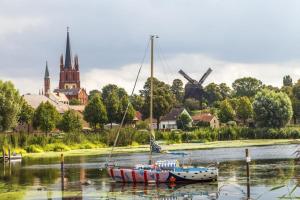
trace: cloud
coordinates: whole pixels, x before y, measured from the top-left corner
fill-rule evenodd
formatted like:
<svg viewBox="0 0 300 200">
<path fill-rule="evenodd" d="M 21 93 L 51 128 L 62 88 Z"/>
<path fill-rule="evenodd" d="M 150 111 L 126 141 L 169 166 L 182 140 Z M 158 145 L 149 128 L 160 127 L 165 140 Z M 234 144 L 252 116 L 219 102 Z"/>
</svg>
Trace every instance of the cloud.
<svg viewBox="0 0 300 200">
<path fill-rule="evenodd" d="M 33 28 L 37 27 L 43 23 L 43 19 L 42 18 L 34 17 L 14 17 L 0 16 L 0 28 L 1 26 L 0 33 L 0 39 L 4 40 L 5 36 L 15 33 L 20 33 Z"/>
<path fill-rule="evenodd" d="M 295 82 L 300 78 L 300 67 L 300 61 L 281 63 L 238 63 L 230 62 L 214 59 L 206 55 L 200 54 L 181 54 L 170 58 L 156 62 L 154 71 L 157 78 L 169 84 L 176 78 L 183 80 L 186 84 L 186 80 L 178 74 L 179 69 L 183 70 L 193 78 L 199 80 L 208 68 L 209 66 L 214 70 L 204 83 L 204 86 L 211 82 L 219 83 L 226 82 L 230 87 L 233 81 L 239 78 L 251 76 L 259 79 L 263 81 L 263 83 L 281 87 L 282 83 L 282 79 L 284 75 L 291 75 Z M 94 89 L 100 89 L 105 85 L 110 83 L 115 84 L 126 89 L 129 92 L 131 92 L 139 68 L 139 64 L 135 63 L 135 64 L 124 65 L 118 69 L 99 69 L 95 68 L 82 75 L 82 85 L 89 90 Z M 142 88 L 144 83 L 150 73 L 149 63 L 146 63 L 143 67 L 139 82 L 138 81 L 136 92 Z"/>
</svg>

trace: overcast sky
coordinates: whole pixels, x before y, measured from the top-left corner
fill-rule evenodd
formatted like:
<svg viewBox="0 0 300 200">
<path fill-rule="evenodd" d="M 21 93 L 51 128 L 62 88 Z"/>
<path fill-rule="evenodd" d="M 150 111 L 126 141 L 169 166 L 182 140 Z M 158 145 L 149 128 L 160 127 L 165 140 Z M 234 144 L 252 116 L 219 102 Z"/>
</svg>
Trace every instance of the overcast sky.
<svg viewBox="0 0 300 200">
<path fill-rule="evenodd" d="M 60 54 L 65 53 L 66 27 L 70 27 L 72 54 L 78 54 L 81 73 L 81 85 L 88 90 L 98 89 L 109 83 L 114 83 L 124 87 L 128 91 L 132 88 L 135 77 L 149 39 L 149 35 L 153 33 L 157 34 L 161 37 L 155 41 L 155 76 L 169 83 L 175 78 L 184 79 L 176 72 L 181 68 L 194 78 L 199 79 L 209 66 L 214 70 L 205 83 L 214 82 L 220 83 L 225 82 L 230 85 L 237 78 L 248 76 L 257 77 L 267 84 L 281 86 L 283 76 L 288 74 L 292 76 L 295 82 L 300 78 L 300 1 L 252 0 L 115 0 L 91 0 L 87 1 L 65 0 L 0 0 L 0 80 L 12 80 L 21 93 L 37 93 L 39 89 L 43 87 L 43 78 L 46 60 L 48 60 L 52 90 L 58 86 L 59 61 Z M 141 88 L 149 71 L 149 56 L 148 51 L 138 88 Z"/>
</svg>

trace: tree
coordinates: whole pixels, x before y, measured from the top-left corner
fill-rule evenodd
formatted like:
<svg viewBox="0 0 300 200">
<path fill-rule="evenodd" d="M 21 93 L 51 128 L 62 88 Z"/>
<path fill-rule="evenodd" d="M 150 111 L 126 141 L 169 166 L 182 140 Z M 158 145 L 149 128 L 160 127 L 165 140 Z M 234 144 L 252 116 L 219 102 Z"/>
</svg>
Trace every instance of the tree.
<svg viewBox="0 0 300 200">
<path fill-rule="evenodd" d="M 33 120 L 33 126 L 36 128 L 38 128 L 45 132 L 47 134 L 53 130 L 56 126 L 58 123 L 60 119 L 60 115 L 54 106 L 47 101 L 48 102 L 43 103 L 43 102 L 38 106 L 34 113 Z"/>
<path fill-rule="evenodd" d="M 298 99 L 300 99 L 300 81 L 299 79 L 295 85 L 294 85 L 292 89 L 293 95 L 295 97 Z"/>
<path fill-rule="evenodd" d="M 89 93 L 88 97 L 89 101 L 93 96 L 95 94 L 99 94 L 101 97 L 101 92 L 99 90 L 93 89 L 95 90 L 91 90 Z"/>
<path fill-rule="evenodd" d="M 232 87 L 234 90 L 234 92 L 237 97 L 248 96 L 246 97 L 251 97 L 255 96 L 257 92 L 261 89 L 262 85 L 262 83 L 261 81 L 251 77 L 246 77 L 238 79 L 233 82 Z"/>
<path fill-rule="evenodd" d="M 192 120 L 188 114 L 184 113 L 182 113 L 178 118 L 176 121 L 177 127 L 180 129 L 186 130 L 191 124 Z"/>
<path fill-rule="evenodd" d="M 183 100 L 184 94 L 183 82 L 179 79 L 174 79 L 171 87 L 171 90 L 174 95 L 176 99 L 176 102 L 177 104 L 181 104 Z"/>
<path fill-rule="evenodd" d="M 112 123 L 117 121 L 119 112 L 120 102 L 118 97 L 117 90 L 111 90 L 108 94 L 107 92 L 107 96 L 103 97 L 104 102 L 107 112 L 108 121 L 111 125 L 111 129 L 112 127 Z"/>
<path fill-rule="evenodd" d="M 242 121 L 243 119 L 243 123 L 246 124 L 246 121 L 251 118 L 252 118 L 253 114 L 253 108 L 251 103 L 248 97 L 244 96 L 246 97 L 241 97 L 239 100 L 237 108 L 237 112 L 236 113 L 239 119 L 240 118 Z"/>
<path fill-rule="evenodd" d="M 104 124 L 108 121 L 107 116 L 107 112 L 104 104 L 103 103 L 99 94 L 95 94 L 89 102 L 85 108 L 83 113 L 85 121 L 86 120 L 95 130 L 97 127 L 97 125 L 100 125 L 100 127 L 103 127 L 103 123 Z"/>
<path fill-rule="evenodd" d="M 117 122 L 120 123 L 121 123 L 123 117 L 127 107 L 128 105 L 128 109 L 125 118 L 124 123 L 131 123 L 133 120 L 135 116 L 136 111 L 135 110 L 133 106 L 129 101 L 129 97 L 126 95 L 124 95 L 120 100 L 120 104 L 118 112 L 118 118 Z"/>
<path fill-rule="evenodd" d="M 255 114 L 255 118 L 256 124 L 260 127 L 272 127 L 277 128 L 284 127 L 290 120 L 293 114 L 292 105 L 290 99 L 285 93 L 281 92 L 277 92 L 277 93 L 271 90 L 263 89 L 265 90 L 260 91 L 255 97 L 253 104 L 253 109 Z"/>
<path fill-rule="evenodd" d="M 229 86 L 228 87 L 226 83 L 221 83 L 220 85 L 219 83 L 220 92 L 222 96 L 223 99 L 230 98 L 232 94 L 232 92 Z"/>
<path fill-rule="evenodd" d="M 204 88 L 205 92 L 205 98 L 207 101 L 208 105 L 210 105 L 210 106 L 217 101 L 219 101 L 224 100 L 224 99 L 221 92 L 219 85 L 218 85 L 214 83 L 211 83 L 209 84 Z"/>
<path fill-rule="evenodd" d="M 225 99 L 225 100 L 221 102 L 220 106 L 220 110 L 218 116 L 221 122 L 223 123 L 227 123 L 229 121 L 233 121 L 235 117 L 235 113 L 234 110 L 231 105 L 227 99 Z"/>
<path fill-rule="evenodd" d="M 26 124 L 27 124 L 27 131 L 29 134 L 30 128 L 30 126 L 32 123 L 33 118 L 34 114 L 34 109 L 23 99 L 22 98 L 22 102 L 21 105 L 22 103 L 21 110 L 19 116 L 19 123 Z"/>
<path fill-rule="evenodd" d="M 13 128 L 17 125 L 18 120 L 20 111 L 21 111 L 21 98 L 18 91 L 14 88 L 14 86 L 11 81 L 5 82 L 0 81 L 0 130 L 3 131 Z"/>
<path fill-rule="evenodd" d="M 170 86 L 159 80 L 155 78 L 153 78 L 153 116 L 157 121 L 157 130 L 159 127 L 160 121 L 160 117 L 166 114 L 170 111 L 174 104 L 174 98 L 175 98 L 171 91 Z M 140 91 L 145 100 L 145 103 L 143 107 L 142 112 L 144 117 L 149 117 L 150 99 L 150 78 L 148 78 L 144 86 L 143 90 Z"/>
<path fill-rule="evenodd" d="M 69 105 L 81 105 L 81 101 L 77 99 L 72 99 L 69 101 Z"/>
<path fill-rule="evenodd" d="M 68 111 L 64 113 L 60 122 L 59 123 L 59 129 L 60 129 L 65 132 L 77 132 L 81 130 L 82 130 L 82 120 L 80 114 L 73 110 L 68 110 Z"/>
<path fill-rule="evenodd" d="M 141 111 L 143 107 L 144 102 L 144 98 L 140 95 L 135 94 L 130 97 L 130 101 L 134 109 L 141 112 Z"/>
<path fill-rule="evenodd" d="M 283 86 L 288 86 L 292 87 L 293 86 L 293 82 L 291 77 L 288 75 L 287 75 L 283 77 Z"/>
<path fill-rule="evenodd" d="M 200 108 L 199 101 L 195 99 L 191 98 L 188 98 L 184 100 L 184 107 L 190 111 L 197 110 L 201 109 Z"/>
</svg>

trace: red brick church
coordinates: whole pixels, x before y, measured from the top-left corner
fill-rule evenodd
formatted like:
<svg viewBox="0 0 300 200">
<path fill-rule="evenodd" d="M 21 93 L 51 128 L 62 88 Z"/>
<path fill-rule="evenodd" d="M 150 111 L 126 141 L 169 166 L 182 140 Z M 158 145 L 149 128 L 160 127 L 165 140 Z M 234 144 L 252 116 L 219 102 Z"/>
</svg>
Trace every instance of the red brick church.
<svg viewBox="0 0 300 200">
<path fill-rule="evenodd" d="M 53 91 L 56 94 L 64 94 L 68 99 L 69 100 L 74 99 L 78 99 L 83 105 L 87 104 L 88 100 L 88 96 L 85 89 L 81 88 L 80 81 L 80 77 L 79 64 L 78 57 L 76 54 L 73 59 L 71 52 L 71 47 L 69 33 L 69 29 L 67 32 L 66 50 L 65 59 L 63 58 L 63 54 L 61 55 L 60 60 L 60 70 L 59 87 Z M 44 91 L 46 96 L 49 95 L 50 91 L 50 78 L 47 64 L 46 67 L 44 81 Z"/>
</svg>

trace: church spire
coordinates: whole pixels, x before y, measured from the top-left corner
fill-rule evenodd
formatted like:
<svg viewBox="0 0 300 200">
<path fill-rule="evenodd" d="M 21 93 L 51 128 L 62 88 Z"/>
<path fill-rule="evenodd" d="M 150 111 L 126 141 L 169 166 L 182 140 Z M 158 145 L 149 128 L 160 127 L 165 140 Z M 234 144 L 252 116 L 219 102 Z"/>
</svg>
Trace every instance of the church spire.
<svg viewBox="0 0 300 200">
<path fill-rule="evenodd" d="M 45 78 L 49 78 L 49 73 L 48 66 L 48 62 L 46 60 L 46 65 L 44 78 L 47 79 Z"/>
<path fill-rule="evenodd" d="M 65 63 L 64 67 L 67 68 L 71 69 L 72 67 L 72 63 L 71 59 L 72 61 L 71 52 L 71 47 L 69 35 L 69 27 L 67 27 L 67 36 L 66 47 L 65 62 Z"/>
<path fill-rule="evenodd" d="M 48 63 L 46 60 L 46 65 L 44 79 L 44 88 L 45 96 L 49 97 L 50 91 L 50 77 L 48 67 Z"/>
</svg>

